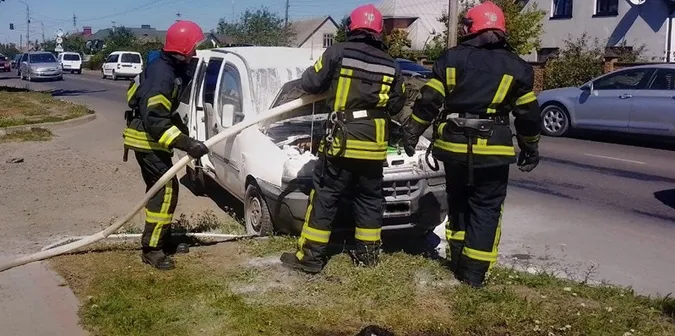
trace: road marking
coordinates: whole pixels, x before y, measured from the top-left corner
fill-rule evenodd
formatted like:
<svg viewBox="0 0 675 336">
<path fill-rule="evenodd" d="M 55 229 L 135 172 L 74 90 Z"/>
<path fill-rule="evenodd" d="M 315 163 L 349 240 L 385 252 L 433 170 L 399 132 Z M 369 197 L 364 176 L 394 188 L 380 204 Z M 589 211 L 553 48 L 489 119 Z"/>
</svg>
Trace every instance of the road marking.
<svg viewBox="0 0 675 336">
<path fill-rule="evenodd" d="M 646 164 L 645 162 L 632 160 L 619 158 L 607 156 L 599 155 L 594 154 L 584 153 L 584 155 L 594 157 L 607 159 L 619 161 L 634 163 L 639 164 Z"/>
</svg>

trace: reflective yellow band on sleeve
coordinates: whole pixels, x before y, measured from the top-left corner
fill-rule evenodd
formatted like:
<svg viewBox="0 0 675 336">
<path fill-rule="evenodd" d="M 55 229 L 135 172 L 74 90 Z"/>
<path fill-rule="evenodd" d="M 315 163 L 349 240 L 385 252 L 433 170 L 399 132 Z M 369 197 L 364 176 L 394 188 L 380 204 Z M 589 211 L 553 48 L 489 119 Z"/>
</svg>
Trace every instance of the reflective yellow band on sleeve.
<svg viewBox="0 0 675 336">
<path fill-rule="evenodd" d="M 492 101 L 487 110 L 488 114 L 497 112 L 497 108 L 504 100 L 511 86 L 513 80 L 513 76 L 506 74 L 503 75 L 499 85 L 497 91 L 494 96 Z"/>
<path fill-rule="evenodd" d="M 171 126 L 170 128 L 165 131 L 162 135 L 159 140 L 159 144 L 162 146 L 169 148 L 172 143 L 173 145 L 173 143 L 178 136 L 182 134 L 182 132 L 175 126 Z"/>
<path fill-rule="evenodd" d="M 321 55 L 316 62 L 315 61 L 314 68 L 315 72 L 320 72 L 323 66 L 322 63 L 322 59 L 323 55 Z"/>
<path fill-rule="evenodd" d="M 381 228 L 376 229 L 358 228 L 358 226 L 355 230 L 355 239 L 366 242 L 376 242 L 381 240 Z"/>
<path fill-rule="evenodd" d="M 537 100 L 536 95 L 535 96 L 534 92 L 530 91 L 516 100 L 515 104 L 516 106 L 523 105 L 530 103 Z"/>
<path fill-rule="evenodd" d="M 168 111 L 171 111 L 172 105 L 172 103 L 162 94 L 158 94 L 148 99 L 147 107 L 149 107 L 160 104 L 165 107 Z"/>
<path fill-rule="evenodd" d="M 346 105 L 351 84 L 351 76 L 354 70 L 342 68 L 340 71 L 340 75 L 337 86 L 335 99 L 333 111 L 344 111 Z"/>
<path fill-rule="evenodd" d="M 452 67 L 448 68 L 446 68 L 446 84 L 448 92 L 450 92 L 455 88 L 456 84 L 456 68 Z"/>
<path fill-rule="evenodd" d="M 131 87 L 128 90 L 126 95 L 127 99 L 127 103 L 129 103 L 131 99 L 132 99 L 138 88 L 138 84 L 137 83 L 133 83 Z"/>
<path fill-rule="evenodd" d="M 412 119 L 420 124 L 424 125 L 428 125 L 432 122 L 424 120 L 414 114 L 414 113 L 410 115 Z"/>
<path fill-rule="evenodd" d="M 389 76 L 383 76 L 383 83 L 381 84 L 381 88 L 379 94 L 379 101 L 377 105 L 377 107 L 385 107 L 389 100 L 389 93 L 391 88 L 391 84 L 393 81 L 393 77 Z"/>
<path fill-rule="evenodd" d="M 427 86 L 433 89 L 443 96 L 445 97 L 445 89 L 440 81 L 434 78 L 432 78 L 424 85 Z"/>
</svg>

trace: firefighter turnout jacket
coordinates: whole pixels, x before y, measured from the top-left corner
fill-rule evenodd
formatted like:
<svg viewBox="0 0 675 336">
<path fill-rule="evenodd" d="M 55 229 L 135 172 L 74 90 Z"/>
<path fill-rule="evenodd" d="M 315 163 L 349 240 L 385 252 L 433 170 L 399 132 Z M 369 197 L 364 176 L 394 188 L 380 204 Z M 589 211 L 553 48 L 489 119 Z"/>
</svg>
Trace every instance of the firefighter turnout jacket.
<svg viewBox="0 0 675 336">
<path fill-rule="evenodd" d="M 401 71 L 382 43 L 365 34 L 361 35 L 356 34 L 349 37 L 347 41 L 331 45 L 314 64 L 303 73 L 301 81 L 302 89 L 309 93 L 331 92 L 326 100 L 327 109 L 334 112 L 327 122 L 327 129 L 337 130 L 333 135 L 322 140 L 318 151 L 329 156 L 339 156 L 347 158 L 370 160 L 385 160 L 388 143 L 388 126 L 389 117 L 400 112 L 405 102 L 405 85 Z"/>
<path fill-rule="evenodd" d="M 539 104 L 533 91 L 534 75 L 533 68 L 513 52 L 503 47 L 495 48 L 485 48 L 461 42 L 458 46 L 449 49 L 434 63 L 432 77 L 420 91 L 420 96 L 414 105 L 411 120 L 423 126 L 429 125 L 434 121 L 434 132 L 433 155 L 441 161 L 447 160 L 465 162 L 468 148 L 467 139 L 461 132 L 452 132 L 446 121 L 448 115 L 457 113 L 460 118 L 494 119 L 495 123 L 493 134 L 487 139 L 474 139 L 472 149 L 475 167 L 486 167 L 516 163 L 516 159 L 511 130 L 509 115 L 512 110 L 515 117 L 514 124 L 521 149 L 528 144 L 532 145 L 538 143 L 541 129 Z"/>
<path fill-rule="evenodd" d="M 156 60 L 149 64 L 143 72 L 134 78 L 127 91 L 127 100 L 130 110 L 126 112 L 127 126 L 123 134 L 125 148 L 143 152 L 162 152 L 171 153 L 176 140 L 181 135 L 186 135 L 190 132 L 175 111 L 178 107 L 184 79 L 175 70 L 181 66 L 167 54 L 162 52 Z"/>
</svg>

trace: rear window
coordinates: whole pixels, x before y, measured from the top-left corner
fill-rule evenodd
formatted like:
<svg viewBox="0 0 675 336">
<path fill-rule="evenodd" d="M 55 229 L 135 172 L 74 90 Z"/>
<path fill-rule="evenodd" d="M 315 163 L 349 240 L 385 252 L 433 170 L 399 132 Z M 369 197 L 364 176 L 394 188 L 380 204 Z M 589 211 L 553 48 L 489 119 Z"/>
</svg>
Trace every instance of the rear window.
<svg viewBox="0 0 675 336">
<path fill-rule="evenodd" d="M 32 63 L 47 63 L 56 62 L 54 55 L 47 53 L 43 53 L 45 54 L 30 54 L 29 57 L 29 62 Z"/>
<path fill-rule="evenodd" d="M 80 60 L 80 56 L 76 54 L 64 54 L 63 56 L 63 60 L 70 61 L 78 61 Z"/>
<path fill-rule="evenodd" d="M 121 62 L 126 63 L 136 63 L 140 64 L 141 62 L 141 57 L 137 54 L 122 54 L 121 61 Z"/>
</svg>

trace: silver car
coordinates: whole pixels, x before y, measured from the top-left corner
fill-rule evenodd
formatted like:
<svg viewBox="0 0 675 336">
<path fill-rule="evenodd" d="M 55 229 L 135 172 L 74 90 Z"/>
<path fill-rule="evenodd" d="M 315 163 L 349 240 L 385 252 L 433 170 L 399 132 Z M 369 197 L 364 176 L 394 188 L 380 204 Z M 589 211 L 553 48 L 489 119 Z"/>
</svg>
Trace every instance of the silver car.
<svg viewBox="0 0 675 336">
<path fill-rule="evenodd" d="M 26 79 L 29 81 L 36 79 L 52 79 L 61 80 L 63 79 L 63 75 L 61 67 L 55 56 L 49 52 L 30 52 L 22 55 L 19 71 L 19 75 L 22 80 Z"/>
<path fill-rule="evenodd" d="M 542 110 L 542 132 L 550 136 L 562 136 L 568 134 L 572 129 L 579 130 L 606 131 L 639 135 L 675 137 L 675 64 L 654 64 L 624 68 L 598 77 L 578 87 L 569 87 L 543 91 L 538 94 L 537 98 Z"/>
</svg>

